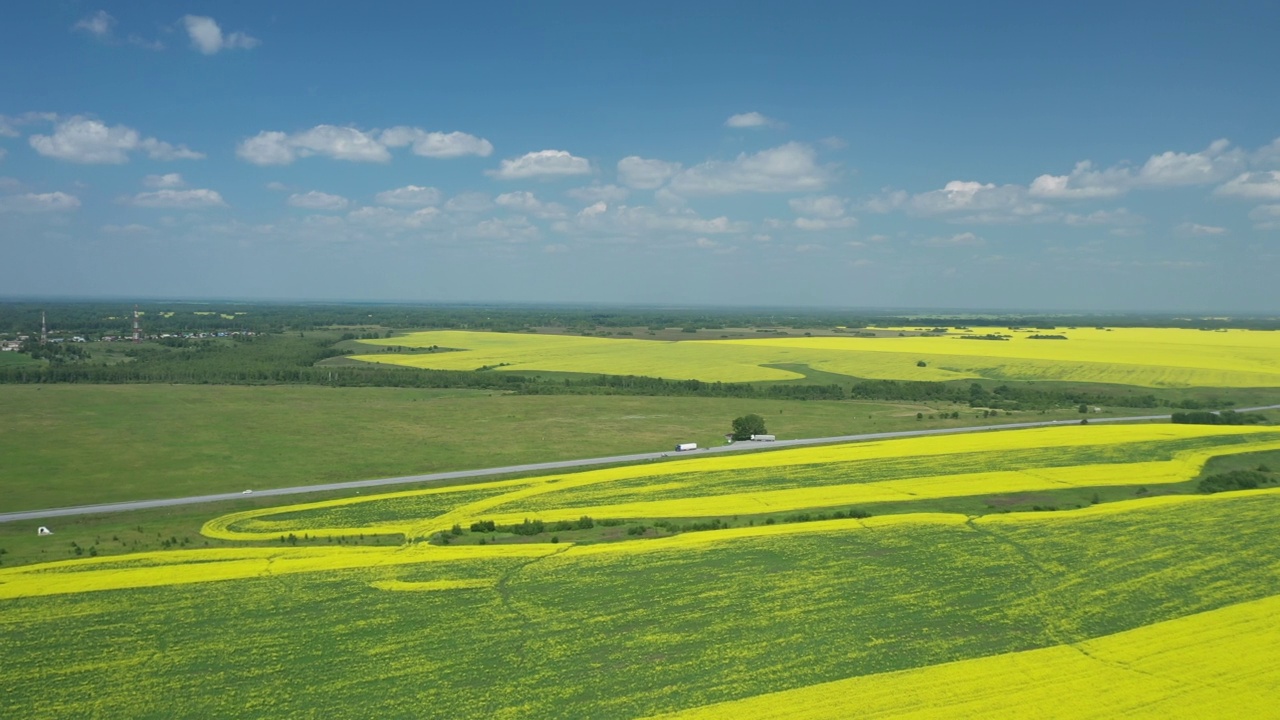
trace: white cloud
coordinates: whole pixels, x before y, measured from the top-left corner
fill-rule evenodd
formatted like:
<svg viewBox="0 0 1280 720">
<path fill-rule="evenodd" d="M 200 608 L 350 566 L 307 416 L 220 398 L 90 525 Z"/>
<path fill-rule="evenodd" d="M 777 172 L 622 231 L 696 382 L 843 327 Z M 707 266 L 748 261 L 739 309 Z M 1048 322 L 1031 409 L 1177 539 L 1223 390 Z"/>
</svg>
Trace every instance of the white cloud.
<svg viewBox="0 0 1280 720">
<path fill-rule="evenodd" d="M 1055 199 L 1087 199 L 1119 196 L 1135 188 L 1150 188 L 1188 186 L 1217 182 L 1243 169 L 1246 159 L 1243 151 L 1231 148 L 1227 139 L 1213 141 L 1205 150 L 1194 153 L 1166 152 L 1152 156 L 1137 170 L 1125 165 L 1118 165 L 1102 170 L 1095 169 L 1090 161 L 1080 161 L 1069 175 L 1042 175 L 1033 180 L 1028 191 L 1035 197 Z"/>
<path fill-rule="evenodd" d="M 565 193 L 570 197 L 583 203 L 594 203 L 600 201 L 617 203 L 625 200 L 629 194 L 629 190 L 615 185 L 594 185 L 571 189 Z"/>
<path fill-rule="evenodd" d="M 706 235 L 744 233 L 749 229 L 748 223 L 732 221 L 723 216 L 705 219 L 690 211 L 663 213 L 646 206 L 625 206 L 611 207 L 602 200 L 582 210 L 571 220 L 555 223 L 552 228 L 560 232 L 605 236 L 622 236 L 636 238 L 650 236 L 656 233 Z"/>
<path fill-rule="evenodd" d="M 221 28 L 213 18 L 204 16 L 186 15 L 182 20 L 194 48 L 206 55 L 213 55 L 224 49 L 252 49 L 260 44 L 261 41 L 242 32 L 234 32 L 224 36 Z"/>
<path fill-rule="evenodd" d="M 946 237 L 938 236 L 929 238 L 918 243 L 930 247 L 956 247 L 979 246 L 985 245 L 985 240 L 971 232 L 965 232 Z"/>
<path fill-rule="evenodd" d="M 1280 166 L 1280 136 L 1270 143 L 1257 150 L 1250 159 L 1252 165 L 1259 167 L 1271 167 Z"/>
<path fill-rule="evenodd" d="M 778 127 L 783 126 L 781 122 L 763 115 L 758 112 L 752 111 L 746 113 L 736 114 L 729 117 L 724 123 L 725 127 L 736 128 Z"/>
<path fill-rule="evenodd" d="M 72 29 L 86 32 L 95 37 L 103 40 L 110 39 L 116 19 L 102 9 L 92 15 L 84 17 L 75 24 Z"/>
<path fill-rule="evenodd" d="M 565 217 L 569 214 L 565 207 L 557 203 L 545 203 L 537 199 L 535 195 L 527 191 L 519 191 L 510 193 L 505 193 L 498 196 L 494 200 L 496 204 L 507 209 L 530 213 L 540 218 L 549 219 L 556 219 Z"/>
<path fill-rule="evenodd" d="M 843 217 L 830 219 L 822 218 L 818 218 L 801 217 L 795 219 L 793 223 L 795 227 L 802 230 L 817 231 L 833 229 L 851 228 L 857 226 L 857 220 L 852 217 Z"/>
<path fill-rule="evenodd" d="M 564 253 L 569 251 L 568 245 L 557 243 L 545 245 L 542 252 L 549 253 Z"/>
<path fill-rule="evenodd" d="M 343 210 L 349 205 L 349 200 L 344 197 L 313 190 L 305 193 L 296 193 L 291 195 L 287 201 L 290 206 L 313 210 Z"/>
<path fill-rule="evenodd" d="M 502 240 L 510 242 L 522 242 L 539 239 L 541 233 L 539 229 L 522 216 L 512 218 L 492 218 L 481 221 L 474 226 L 459 228 L 458 235 L 463 237 L 492 240 Z"/>
<path fill-rule="evenodd" d="M 130 199 L 124 200 L 129 204 L 140 207 L 157 208 L 173 208 L 192 209 L 212 207 L 221 207 L 227 204 L 216 190 L 204 189 L 178 190 L 168 189 L 162 189 L 152 192 L 140 193 Z"/>
<path fill-rule="evenodd" d="M 1221 235 L 1227 233 L 1227 229 L 1223 227 L 1204 225 L 1196 223 L 1185 222 L 1174 228 L 1179 234 L 1195 236 L 1212 236 Z"/>
<path fill-rule="evenodd" d="M 242 141 L 237 149 L 237 154 L 241 159 L 257 165 L 288 165 L 298 158 L 319 155 L 335 159 L 362 162 L 386 162 L 390 160 L 390 154 L 386 147 L 370 134 L 354 128 L 329 125 L 319 125 L 308 130 L 292 134 L 275 131 L 264 131 L 253 137 Z"/>
<path fill-rule="evenodd" d="M 1029 192 L 1032 197 L 1059 199 L 1091 199 L 1117 196 L 1127 191 L 1133 181 L 1127 168 L 1113 168 L 1101 171 L 1094 170 L 1091 162 L 1086 160 L 1077 163 L 1071 174 L 1062 176 L 1042 175 L 1034 179 L 1030 185 Z"/>
<path fill-rule="evenodd" d="M 651 159 L 647 159 L 636 156 L 628 156 L 619 161 L 617 165 L 618 180 L 623 184 L 635 189 L 654 189 L 660 187 L 683 168 L 680 163 Z"/>
<path fill-rule="evenodd" d="M 1144 224 L 1147 220 L 1142 216 L 1131 212 L 1124 208 L 1120 208 L 1114 211 L 1100 210 L 1087 214 L 1068 214 L 1063 217 L 1064 224 L 1075 226 L 1106 225 L 1123 226 L 1131 226 Z"/>
<path fill-rule="evenodd" d="M 142 138 L 138 131 L 123 125 L 108 126 L 99 121 L 80 116 L 73 116 L 57 124 L 52 135 L 34 135 L 29 138 L 30 145 L 42 155 L 72 162 L 91 164 L 120 164 L 128 161 L 130 152 L 143 150 L 153 159 L 163 160 L 182 159 L 200 159 L 206 156 L 182 146 L 176 146 L 151 138 Z"/>
<path fill-rule="evenodd" d="M 0 197 L 0 212 L 38 213 L 49 212 L 62 212 L 76 210 L 81 204 L 76 196 L 61 192 L 52 192 L 39 194 L 33 193 Z"/>
<path fill-rule="evenodd" d="M 145 176 L 142 182 L 145 187 L 156 189 L 167 188 L 177 188 L 181 187 L 185 184 L 180 174 L 176 173 L 171 173 L 162 175 L 154 174 Z"/>
<path fill-rule="evenodd" d="M 1220 186 L 1214 191 L 1215 195 L 1260 200 L 1280 200 L 1280 171 L 1244 173 Z"/>
<path fill-rule="evenodd" d="M 347 221 L 357 224 L 391 230 L 412 230 L 433 224 L 442 217 L 442 212 L 436 207 L 427 207 L 411 212 L 402 211 L 387 207 L 362 207 L 347 214 Z"/>
<path fill-rule="evenodd" d="M 445 209 L 453 213 L 466 214 L 476 214 L 489 210 L 493 205 L 492 199 L 487 194 L 475 192 L 458 194 L 445 203 Z"/>
<path fill-rule="evenodd" d="M 382 131 L 379 140 L 388 147 L 397 147 L 412 146 L 412 151 L 419 156 L 438 158 L 452 158 L 472 155 L 487 157 L 493 153 L 493 146 L 488 140 L 457 131 L 448 133 L 429 132 L 413 127 L 399 126 Z"/>
<path fill-rule="evenodd" d="M 536 177 L 565 176 L 589 174 L 591 170 L 589 161 L 584 158 L 576 157 L 566 151 L 558 150 L 543 150 L 528 153 L 518 158 L 503 159 L 498 169 L 486 171 L 486 174 L 499 179 L 518 179 Z"/>
<path fill-rule="evenodd" d="M 1172 151 L 1153 156 L 1136 173 L 1136 185 L 1147 187 L 1180 186 L 1203 184 L 1219 181 L 1240 171 L 1245 163 L 1244 153 L 1238 149 L 1232 149 L 1228 140 L 1220 139 L 1210 144 L 1205 150 L 1197 153 L 1177 153 Z"/>
<path fill-rule="evenodd" d="M 442 198 L 441 192 L 433 187 L 408 185 L 403 187 L 378 193 L 375 197 L 375 202 L 382 205 L 414 207 L 434 206 L 439 204 Z"/>
<path fill-rule="evenodd" d="M 273 181 L 266 184 L 266 188 L 271 191 L 284 192 L 290 191 L 292 188 L 285 184 L 277 181 Z"/>
<path fill-rule="evenodd" d="M 793 211 L 802 216 L 792 221 L 795 227 L 802 230 L 816 231 L 854 227 L 857 223 L 856 218 L 845 216 L 846 199 L 836 196 L 809 196 L 790 200 L 789 204 Z"/>
<path fill-rule="evenodd" d="M 955 219 L 963 222 L 989 224 L 1024 222 L 1035 220 L 1050 208 L 1030 200 L 1026 188 L 1015 185 L 998 186 L 994 184 L 971 181 L 950 181 L 940 190 L 918 194 L 901 200 L 905 207 L 916 213 L 924 215 L 936 215 L 963 212 L 971 214 Z"/>
<path fill-rule="evenodd" d="M 832 219 L 844 216 L 846 200 L 837 196 L 809 196 L 789 200 L 789 205 L 793 211 L 802 216 Z"/>
<path fill-rule="evenodd" d="M 1270 230 L 1280 230 L 1280 204 L 1272 204 L 1270 205 L 1262 205 L 1255 208 L 1249 213 L 1249 218 L 1255 223 L 1254 227 L 1257 229 Z"/>
<path fill-rule="evenodd" d="M 674 176 L 670 182 L 670 190 L 683 195 L 699 195 L 730 194 L 744 192 L 798 192 L 822 189 L 831 178 L 830 170 L 816 165 L 814 149 L 801 143 L 792 142 L 750 155 L 744 153 L 732 161 L 710 161 L 687 169 Z"/>
<path fill-rule="evenodd" d="M 100 231 L 107 234 L 133 236 L 150 234 L 155 231 L 151 227 L 134 223 L 135 224 L 119 225 L 108 224 L 100 227 Z"/>
<path fill-rule="evenodd" d="M 237 146 L 237 155 L 243 160 L 260 165 L 287 165 L 302 157 L 318 155 L 334 159 L 363 162 L 388 162 L 392 157 L 387 147 L 412 146 L 412 151 L 417 155 L 438 158 L 448 158 L 470 155 L 488 156 L 492 151 L 492 146 L 487 140 L 459 132 L 447 133 L 427 132 L 417 128 L 397 127 L 382 131 L 365 131 L 352 127 L 344 127 L 324 124 L 292 134 L 279 131 L 263 131 L 253 137 L 244 140 Z"/>
<path fill-rule="evenodd" d="M 840 150 L 848 147 L 848 142 L 842 138 L 835 136 L 831 136 L 822 139 L 818 142 L 825 148 L 831 150 Z"/>
</svg>

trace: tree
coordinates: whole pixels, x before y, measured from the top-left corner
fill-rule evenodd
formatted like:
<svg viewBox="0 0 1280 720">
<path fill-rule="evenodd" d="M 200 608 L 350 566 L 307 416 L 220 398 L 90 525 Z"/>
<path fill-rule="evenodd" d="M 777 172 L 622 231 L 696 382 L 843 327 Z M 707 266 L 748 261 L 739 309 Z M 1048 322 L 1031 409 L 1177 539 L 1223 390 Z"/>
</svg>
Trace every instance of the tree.
<svg viewBox="0 0 1280 720">
<path fill-rule="evenodd" d="M 749 440 L 752 435 L 767 434 L 764 418 L 754 413 L 736 418 L 732 423 L 733 437 L 734 440 Z"/>
</svg>

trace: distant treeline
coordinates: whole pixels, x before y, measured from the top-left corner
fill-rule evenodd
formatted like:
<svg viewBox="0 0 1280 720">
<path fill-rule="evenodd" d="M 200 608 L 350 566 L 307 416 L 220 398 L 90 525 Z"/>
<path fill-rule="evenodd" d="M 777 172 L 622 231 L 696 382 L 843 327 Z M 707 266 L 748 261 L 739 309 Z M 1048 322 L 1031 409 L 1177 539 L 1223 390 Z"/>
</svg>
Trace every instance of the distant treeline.
<svg viewBox="0 0 1280 720">
<path fill-rule="evenodd" d="M 1010 410 L 1041 409 L 1083 404 L 1143 408 L 1157 408 L 1161 403 L 1154 395 L 1129 392 L 1094 392 L 1065 389 L 1049 390 L 1020 386 L 1001 385 L 990 389 L 979 383 L 971 383 L 967 388 L 962 383 L 918 381 L 870 380 L 853 384 L 850 394 L 853 398 L 871 400 L 904 400 L 925 403 L 952 403 L 967 404 L 972 407 Z"/>
<path fill-rule="evenodd" d="M 405 329 L 464 329 L 498 331 L 521 331 L 535 327 L 562 327 L 577 332 L 594 332 L 598 328 L 673 328 L 714 330 L 730 327 L 772 328 L 776 327 L 811 328 L 925 327 L 939 330 L 1016 327 L 1034 330 L 1058 330 L 1079 327 L 1173 327 L 1211 330 L 1233 328 L 1280 330 L 1280 317 L 1197 317 L 1154 314 L 1094 315 L 951 315 L 947 313 L 705 308 L 612 308 L 561 306 L 422 305 L 365 303 L 278 304 L 272 303 L 138 301 L 145 334 L 239 330 L 267 333 L 335 327 L 375 327 Z M 0 334 L 39 334 L 41 311 L 46 312 L 51 332 L 87 335 L 130 335 L 134 302 L 122 300 L 74 302 L 0 302 Z"/>
<path fill-rule="evenodd" d="M 1266 422 L 1266 418 L 1262 415 L 1251 413 L 1240 413 L 1230 410 L 1224 410 L 1216 412 L 1204 411 L 1180 412 L 1173 412 L 1171 419 L 1173 423 L 1182 424 L 1228 425 L 1247 425 L 1258 424 Z"/>
</svg>

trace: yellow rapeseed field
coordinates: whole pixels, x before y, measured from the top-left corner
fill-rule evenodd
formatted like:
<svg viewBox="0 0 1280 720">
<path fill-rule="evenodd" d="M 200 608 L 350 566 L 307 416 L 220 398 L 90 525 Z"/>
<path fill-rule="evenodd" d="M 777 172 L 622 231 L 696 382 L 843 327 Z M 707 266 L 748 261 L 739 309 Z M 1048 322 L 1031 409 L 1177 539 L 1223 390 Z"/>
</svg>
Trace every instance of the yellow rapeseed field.
<svg viewBox="0 0 1280 720">
<path fill-rule="evenodd" d="M 1163 622 L 1083 642 L 830 682 L 726 702 L 661 716 L 665 720 L 695 720 L 729 718 L 741 720 L 798 720 L 839 717 L 945 719 L 964 717 L 983 718 L 1185 718 L 1197 720 L 1216 717 L 1257 718 L 1275 717 L 1280 671 L 1275 649 L 1280 646 L 1280 595 Z"/>
<path fill-rule="evenodd" d="M 468 370 L 491 366 L 501 371 L 545 371 L 648 376 L 730 382 L 754 382 L 794 379 L 801 375 L 767 365 L 806 365 L 816 370 L 869 379 L 946 380 L 973 378 L 1098 382 L 1151 387 L 1273 387 L 1280 385 L 1280 332 L 1236 330 L 1214 332 L 1182 329 L 1120 328 L 1109 330 L 1081 328 L 1051 332 L 1068 336 L 1068 340 L 1032 340 L 1034 332 L 981 328 L 980 333 L 1001 331 L 1010 336 L 1008 341 L 969 340 L 956 335 L 865 338 L 859 337 L 814 337 L 669 341 L 453 331 L 415 333 L 368 344 L 451 348 L 459 351 L 427 354 L 384 353 L 352 356 L 360 360 L 435 369 Z"/>
</svg>

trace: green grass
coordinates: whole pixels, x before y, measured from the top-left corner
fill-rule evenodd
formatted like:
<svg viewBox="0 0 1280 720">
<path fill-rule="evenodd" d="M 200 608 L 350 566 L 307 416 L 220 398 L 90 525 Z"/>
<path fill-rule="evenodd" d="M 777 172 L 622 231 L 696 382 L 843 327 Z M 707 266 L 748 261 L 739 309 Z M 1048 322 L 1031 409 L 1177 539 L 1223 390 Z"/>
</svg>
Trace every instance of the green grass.
<svg viewBox="0 0 1280 720">
<path fill-rule="evenodd" d="M 1068 643 L 1280 593 L 1280 554 L 1273 493 L 1088 517 L 1049 513 L 1006 522 L 914 525 L 751 538 L 699 547 L 613 555 L 560 554 L 540 559 L 483 559 L 9 600 L 0 603 L 5 630 L 0 639 L 0 714 L 7 716 L 212 717 L 307 716 L 324 707 L 327 717 L 635 717 L 842 678 Z M 421 581 L 492 578 L 492 587 L 434 592 L 387 592 L 368 585 L 377 580 Z"/>
<path fill-rule="evenodd" d="M 139 499 L 183 496 L 640 452 L 667 450 L 679 441 L 719 446 L 733 418 L 753 411 L 766 417 L 769 430 L 784 439 L 931 427 L 953 427 L 984 422 L 965 407 L 956 420 L 916 420 L 916 412 L 932 413 L 936 408 L 900 403 L 818 402 L 628 396 L 514 396 L 484 391 L 286 386 L 70 385 L 0 386 L 0 479 L 2 512 Z M 1052 414 L 1020 413 L 986 420 L 991 423 L 1056 417 Z M 1074 410 L 1056 416 L 1074 417 Z"/>
<path fill-rule="evenodd" d="M 43 362 L 34 359 L 28 355 L 22 353 L 12 352 L 0 352 L 0 367 L 11 367 L 34 366 L 42 365 Z"/>
</svg>

